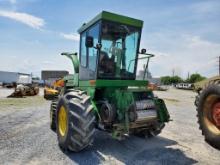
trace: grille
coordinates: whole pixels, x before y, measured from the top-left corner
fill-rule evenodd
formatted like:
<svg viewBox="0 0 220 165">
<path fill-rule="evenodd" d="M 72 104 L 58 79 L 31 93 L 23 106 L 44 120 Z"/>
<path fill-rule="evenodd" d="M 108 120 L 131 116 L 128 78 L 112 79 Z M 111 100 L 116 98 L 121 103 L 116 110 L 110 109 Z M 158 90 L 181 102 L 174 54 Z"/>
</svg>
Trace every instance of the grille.
<svg viewBox="0 0 220 165">
<path fill-rule="evenodd" d="M 136 101 L 136 108 L 137 110 L 141 110 L 154 109 L 155 108 L 155 104 L 153 100 L 139 100 L 141 101 Z"/>
</svg>

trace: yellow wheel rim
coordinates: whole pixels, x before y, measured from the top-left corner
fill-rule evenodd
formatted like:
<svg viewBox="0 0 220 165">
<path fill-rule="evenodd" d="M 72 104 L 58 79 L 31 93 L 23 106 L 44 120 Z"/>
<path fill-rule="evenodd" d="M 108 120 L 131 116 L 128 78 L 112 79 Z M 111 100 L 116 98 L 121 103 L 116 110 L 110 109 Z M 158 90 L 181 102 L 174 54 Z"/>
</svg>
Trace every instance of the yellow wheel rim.
<svg viewBox="0 0 220 165">
<path fill-rule="evenodd" d="M 65 136 L 67 129 L 67 115 L 66 110 L 64 106 L 61 106 L 60 110 L 59 108 L 58 119 L 58 124 L 59 132 L 61 136 Z"/>
<path fill-rule="evenodd" d="M 212 116 L 213 116 L 213 107 L 218 100 L 219 100 L 219 96 L 215 95 L 209 95 L 206 99 L 204 103 L 203 112 L 203 119 L 206 125 L 209 130 L 210 131 L 214 134 L 216 135 L 220 135 L 220 130 L 215 123 Z"/>
</svg>

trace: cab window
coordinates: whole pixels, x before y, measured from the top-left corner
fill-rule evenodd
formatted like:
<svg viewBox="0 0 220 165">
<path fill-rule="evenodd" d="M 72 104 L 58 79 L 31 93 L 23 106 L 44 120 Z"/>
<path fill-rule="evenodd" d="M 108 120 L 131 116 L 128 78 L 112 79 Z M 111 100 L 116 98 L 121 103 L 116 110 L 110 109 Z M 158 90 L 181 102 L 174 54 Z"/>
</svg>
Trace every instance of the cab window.
<svg viewBox="0 0 220 165">
<path fill-rule="evenodd" d="M 99 39 L 99 25 L 101 24 L 97 24 L 91 28 L 88 33 L 88 37 L 89 36 L 93 37 L 93 47 L 88 48 L 88 57 L 89 69 L 93 71 L 97 70 L 96 69 L 97 59 L 97 54 L 98 52 L 96 48 L 95 47 L 97 43 L 98 45 Z"/>
<path fill-rule="evenodd" d="M 81 56 L 80 61 L 82 66 L 85 67 L 87 66 L 87 56 L 86 58 L 87 54 L 86 48 L 87 49 L 85 45 L 86 37 L 86 33 L 85 31 L 82 35 L 81 33 L 81 39 L 80 48 Z"/>
</svg>

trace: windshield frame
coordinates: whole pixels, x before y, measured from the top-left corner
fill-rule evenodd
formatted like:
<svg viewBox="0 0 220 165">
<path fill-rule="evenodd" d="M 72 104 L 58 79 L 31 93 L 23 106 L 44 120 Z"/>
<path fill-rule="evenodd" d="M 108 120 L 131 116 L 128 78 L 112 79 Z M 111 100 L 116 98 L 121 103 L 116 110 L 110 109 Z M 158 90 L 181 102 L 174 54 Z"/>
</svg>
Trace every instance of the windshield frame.
<svg viewBox="0 0 220 165">
<path fill-rule="evenodd" d="M 120 23 L 107 20 L 102 20 L 100 26 L 100 44 L 102 40 L 102 28 L 104 23 L 109 23 L 115 25 L 113 24 L 118 25 L 127 25 L 125 26 L 130 27 L 134 29 L 138 32 L 137 42 L 135 55 L 134 56 L 135 61 L 134 62 L 134 70 L 132 74 L 131 72 L 132 76 L 121 77 L 123 76 L 118 77 L 114 76 L 110 77 L 111 76 L 107 77 L 108 76 L 104 77 L 100 76 L 99 73 L 100 59 L 99 61 L 100 57 L 101 48 L 98 52 L 97 65 L 98 67 L 96 68 L 97 72 L 96 75 L 97 73 L 97 79 L 113 79 L 130 80 L 135 80 L 136 78 L 136 74 L 137 66 L 138 56 L 140 47 L 140 43 L 141 37 L 142 28 L 140 26 L 139 28 L 134 26 L 129 25 Z M 128 67 L 127 65 L 126 67 Z"/>
</svg>

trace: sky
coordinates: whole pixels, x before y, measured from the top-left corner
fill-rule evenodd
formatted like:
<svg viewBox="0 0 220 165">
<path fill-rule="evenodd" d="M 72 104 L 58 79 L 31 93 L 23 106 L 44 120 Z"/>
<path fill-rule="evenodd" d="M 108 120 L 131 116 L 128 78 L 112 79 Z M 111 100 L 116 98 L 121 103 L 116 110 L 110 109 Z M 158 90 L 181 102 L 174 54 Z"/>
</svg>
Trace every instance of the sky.
<svg viewBox="0 0 220 165">
<path fill-rule="evenodd" d="M 181 77 L 186 78 L 188 74 L 199 73 L 207 77 L 210 77 L 218 74 L 218 58 L 220 55 L 220 0 L 186 0 L 182 1 L 176 0 L 115 0 L 108 1 L 98 0 L 67 0 L 63 1 L 57 0 L 0 0 L 0 70 L 31 73 L 39 77 L 41 70 L 66 70 L 73 72 L 72 64 L 70 60 L 60 55 L 61 52 L 79 52 L 79 36 L 76 31 L 82 24 L 90 20 L 103 10 L 112 12 L 143 20 L 145 25 L 142 30 L 141 43 L 141 48 L 146 48 L 148 53 L 154 53 L 155 57 L 150 62 L 149 70 L 155 78 L 156 77 L 168 75 L 172 75 L 173 71 Z M 138 68 L 142 69 L 142 62 Z"/>
</svg>

